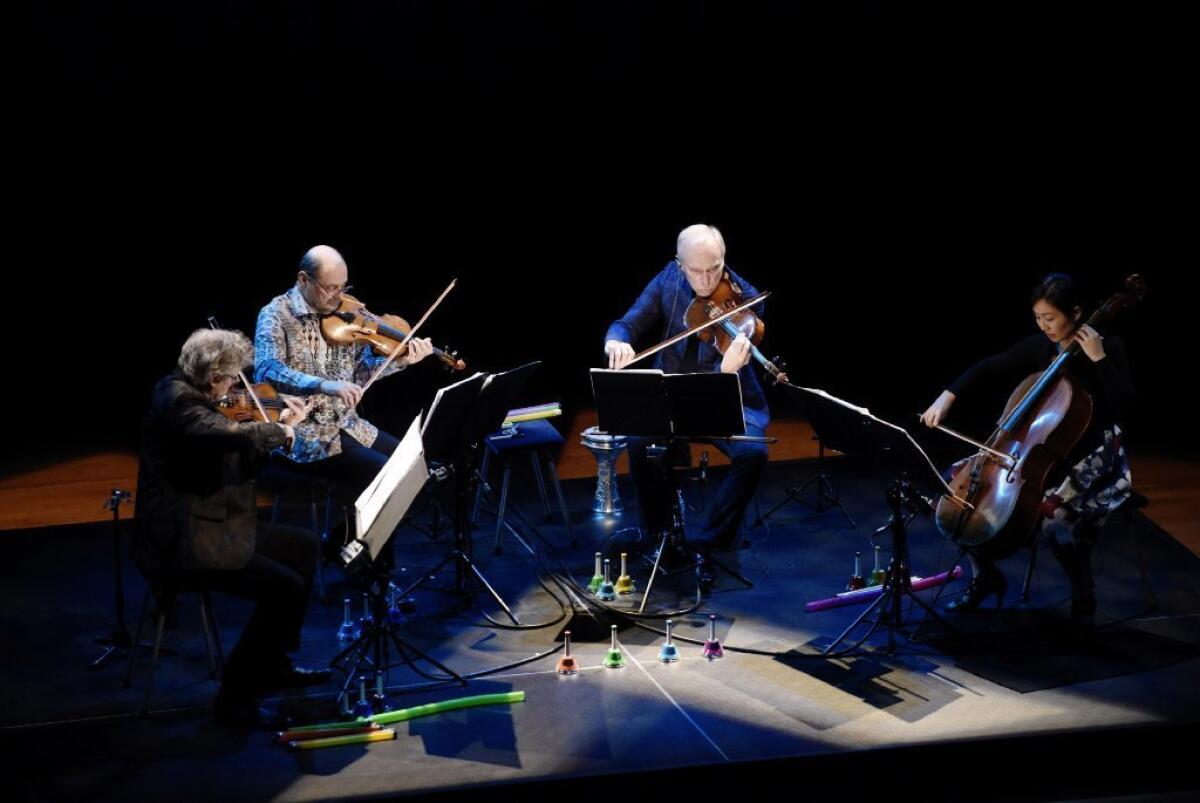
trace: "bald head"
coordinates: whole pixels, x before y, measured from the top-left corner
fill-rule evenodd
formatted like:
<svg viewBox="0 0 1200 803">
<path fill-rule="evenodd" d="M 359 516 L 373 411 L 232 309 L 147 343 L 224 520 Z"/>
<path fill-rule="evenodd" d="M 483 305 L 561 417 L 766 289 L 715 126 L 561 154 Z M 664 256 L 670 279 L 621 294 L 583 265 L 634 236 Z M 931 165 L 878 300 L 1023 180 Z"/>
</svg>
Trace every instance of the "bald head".
<svg viewBox="0 0 1200 803">
<path fill-rule="evenodd" d="M 323 278 L 321 274 L 335 268 L 347 269 L 345 260 L 337 250 L 327 245 L 315 245 L 304 254 L 299 266 L 300 270 L 319 279 Z"/>
<path fill-rule="evenodd" d="M 341 293 L 348 285 L 348 270 L 345 260 L 339 252 L 333 248 L 325 245 L 317 245 L 307 251 L 300 262 L 297 278 L 297 286 L 312 309 L 318 313 L 325 314 L 335 311 L 341 302 Z"/>
<path fill-rule="evenodd" d="M 699 296 L 708 297 L 714 292 L 724 273 L 725 243 L 719 230 L 715 227 L 703 224 L 695 224 L 682 230 L 677 239 L 676 259 L 693 290 Z"/>
</svg>

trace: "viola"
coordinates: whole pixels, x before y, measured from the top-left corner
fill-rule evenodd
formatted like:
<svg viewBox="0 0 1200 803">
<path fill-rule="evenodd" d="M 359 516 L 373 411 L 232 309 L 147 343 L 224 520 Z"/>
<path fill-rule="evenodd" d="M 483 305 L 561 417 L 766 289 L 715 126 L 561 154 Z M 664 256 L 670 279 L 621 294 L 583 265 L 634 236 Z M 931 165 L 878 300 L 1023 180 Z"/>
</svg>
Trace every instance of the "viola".
<svg viewBox="0 0 1200 803">
<path fill-rule="evenodd" d="M 403 355 L 407 349 L 406 339 L 412 328 L 404 319 L 396 315 L 378 315 L 367 310 L 365 304 L 352 296 L 343 294 L 338 309 L 321 317 L 321 331 L 328 342 L 339 345 L 367 343 L 379 354 L 389 356 L 403 343 L 404 347 L 397 356 Z M 456 353 L 435 347 L 432 353 L 450 369 L 457 372 L 465 370 L 466 364 Z"/>
<path fill-rule="evenodd" d="M 698 329 L 695 334 L 704 342 L 711 342 L 720 353 L 724 354 L 738 334 L 744 334 L 751 343 L 751 354 L 771 375 L 776 383 L 790 381 L 780 366 L 765 357 L 757 347 L 765 333 L 765 323 L 747 307 L 721 320 L 718 324 Z M 689 330 L 694 330 L 745 304 L 746 300 L 743 293 L 726 272 L 711 295 L 706 297 L 698 296 L 692 300 L 686 312 L 686 321 Z"/>
</svg>

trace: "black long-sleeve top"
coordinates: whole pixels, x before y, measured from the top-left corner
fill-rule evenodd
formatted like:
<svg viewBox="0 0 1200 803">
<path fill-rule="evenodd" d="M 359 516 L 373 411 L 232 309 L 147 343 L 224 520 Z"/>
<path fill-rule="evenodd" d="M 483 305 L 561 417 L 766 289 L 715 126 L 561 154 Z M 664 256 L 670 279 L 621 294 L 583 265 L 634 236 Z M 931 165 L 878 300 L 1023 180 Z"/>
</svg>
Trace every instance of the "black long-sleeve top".
<svg viewBox="0 0 1200 803">
<path fill-rule="evenodd" d="M 1093 400 L 1093 415 L 1088 429 L 1068 458 L 1072 464 L 1103 444 L 1103 432 L 1116 424 L 1124 424 L 1132 410 L 1135 398 L 1125 346 L 1119 337 L 1107 336 L 1102 340 L 1106 357 L 1095 363 L 1081 351 L 1069 359 L 1065 367 L 1078 386 L 1086 390 Z M 1060 353 L 1055 344 L 1042 334 L 1034 334 L 1022 340 L 1006 351 L 981 360 L 962 374 L 947 388 L 959 398 L 970 393 L 982 382 L 990 379 L 1011 381 L 1013 388 L 1027 375 L 1045 370 Z"/>
</svg>

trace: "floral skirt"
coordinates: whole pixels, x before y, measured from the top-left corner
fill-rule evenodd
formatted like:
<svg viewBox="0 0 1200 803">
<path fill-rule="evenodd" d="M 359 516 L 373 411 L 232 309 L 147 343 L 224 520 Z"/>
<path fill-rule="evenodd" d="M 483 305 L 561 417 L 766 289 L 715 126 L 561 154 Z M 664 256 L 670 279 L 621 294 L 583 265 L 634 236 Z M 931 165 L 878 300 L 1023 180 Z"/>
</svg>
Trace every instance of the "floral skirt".
<svg viewBox="0 0 1200 803">
<path fill-rule="evenodd" d="M 1042 506 L 1042 534 L 1060 544 L 1067 545 L 1078 541 L 1093 543 L 1109 514 L 1130 498 L 1132 490 L 1131 471 L 1121 439 L 1121 431 L 1116 425 L 1104 433 L 1104 443 L 1073 466 L 1061 484 L 1045 494 Z"/>
</svg>

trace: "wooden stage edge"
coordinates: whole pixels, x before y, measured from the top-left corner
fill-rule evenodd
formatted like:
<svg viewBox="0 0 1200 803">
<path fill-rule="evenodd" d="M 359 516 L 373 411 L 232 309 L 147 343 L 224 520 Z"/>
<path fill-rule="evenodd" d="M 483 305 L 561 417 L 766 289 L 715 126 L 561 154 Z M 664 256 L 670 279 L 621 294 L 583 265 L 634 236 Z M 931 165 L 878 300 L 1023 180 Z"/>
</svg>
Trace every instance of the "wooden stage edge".
<svg viewBox="0 0 1200 803">
<path fill-rule="evenodd" d="M 0 481 L 0 531 L 107 521 L 112 515 L 104 506 L 113 488 L 135 490 L 137 461 L 133 453 L 109 451 L 54 460 L 42 460 L 26 466 L 8 466 Z M 1135 487 L 1150 500 L 1147 516 L 1196 554 L 1200 556 L 1200 461 L 1145 456 L 1132 458 Z M 566 429 L 569 433 L 557 463 L 561 479 L 595 476 L 595 459 L 580 443 L 580 432 L 596 423 L 595 410 L 583 410 L 576 413 Z M 817 451 L 811 427 L 801 419 L 773 419 L 769 434 L 780 440 L 769 447 L 770 461 L 784 461 L 817 457 Z M 715 449 L 709 449 L 711 466 L 727 464 L 726 458 Z M 627 457 L 621 456 L 617 471 L 627 473 Z M 122 518 L 132 515 L 132 510 L 124 508 Z M 693 446 L 696 455 L 703 447 Z"/>
</svg>

